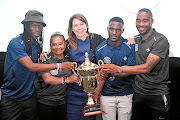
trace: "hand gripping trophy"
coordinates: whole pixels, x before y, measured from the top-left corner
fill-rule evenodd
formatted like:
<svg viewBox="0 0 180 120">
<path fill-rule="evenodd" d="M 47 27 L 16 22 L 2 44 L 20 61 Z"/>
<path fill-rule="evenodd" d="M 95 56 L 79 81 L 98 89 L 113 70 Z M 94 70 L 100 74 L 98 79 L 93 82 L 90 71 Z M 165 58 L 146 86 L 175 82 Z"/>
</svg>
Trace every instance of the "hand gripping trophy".
<svg viewBox="0 0 180 120">
<path fill-rule="evenodd" d="M 97 81 L 98 77 L 98 73 L 100 66 L 100 61 L 102 65 L 103 63 L 103 61 L 101 60 L 98 61 L 98 65 L 93 63 L 89 60 L 88 54 L 86 51 L 85 55 L 86 57 L 83 63 L 84 64 L 81 64 L 77 69 L 77 65 L 76 63 L 75 70 L 77 70 L 77 72 L 80 78 L 79 83 L 79 85 L 83 84 L 82 85 L 84 92 L 86 92 L 88 96 L 88 99 L 86 103 L 83 103 L 83 109 L 80 111 L 85 115 L 83 116 L 88 116 L 97 114 L 101 114 L 102 112 L 100 108 L 100 106 L 97 102 L 96 105 L 93 99 L 93 95 L 97 86 L 98 82 Z"/>
</svg>

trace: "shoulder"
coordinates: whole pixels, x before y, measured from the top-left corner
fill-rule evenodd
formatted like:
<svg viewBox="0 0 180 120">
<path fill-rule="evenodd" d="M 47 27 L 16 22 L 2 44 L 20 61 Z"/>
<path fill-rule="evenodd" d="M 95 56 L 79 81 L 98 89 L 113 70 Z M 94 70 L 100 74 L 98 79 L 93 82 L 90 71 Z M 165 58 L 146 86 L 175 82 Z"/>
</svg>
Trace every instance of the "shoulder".
<svg viewBox="0 0 180 120">
<path fill-rule="evenodd" d="M 106 39 L 99 34 L 93 33 L 92 32 L 93 37 L 92 40 L 99 41 L 104 41 Z"/>
<path fill-rule="evenodd" d="M 141 40 L 141 38 L 140 33 L 138 36 L 137 34 L 134 38 L 136 42 L 140 40 Z"/>
<path fill-rule="evenodd" d="M 96 33 L 92 33 L 94 36 L 94 38 L 103 38 L 104 39 L 101 35 Z"/>
<path fill-rule="evenodd" d="M 124 41 L 122 41 L 125 46 L 129 49 L 133 49 L 135 46 L 135 44 L 131 44 L 129 45 L 127 44 L 128 40 L 122 37 L 122 40 Z"/>
<path fill-rule="evenodd" d="M 8 46 L 8 47 L 12 47 L 15 48 L 19 46 L 24 46 L 24 43 L 22 39 L 22 35 L 17 35 L 19 36 L 14 37 L 10 42 Z"/>
<path fill-rule="evenodd" d="M 51 51 L 48 55 L 47 53 L 47 57 L 46 61 L 41 62 L 40 60 L 40 62 L 44 64 L 49 64 L 53 63 L 52 60 L 53 62 L 53 57 L 54 57 L 52 52 Z"/>
<path fill-rule="evenodd" d="M 97 52 L 105 48 L 106 48 L 107 44 L 107 40 L 104 41 L 97 46 L 96 49 Z"/>
<path fill-rule="evenodd" d="M 155 32 L 154 39 L 156 41 L 163 41 L 168 43 L 168 39 L 161 33 L 157 32 Z"/>
</svg>

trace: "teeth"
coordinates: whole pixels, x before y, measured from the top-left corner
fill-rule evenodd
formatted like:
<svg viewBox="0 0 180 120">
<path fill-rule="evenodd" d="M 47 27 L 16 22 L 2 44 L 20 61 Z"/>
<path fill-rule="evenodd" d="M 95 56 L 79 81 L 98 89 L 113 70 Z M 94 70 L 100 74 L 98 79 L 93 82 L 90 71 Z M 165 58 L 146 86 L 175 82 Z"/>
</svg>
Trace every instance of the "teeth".
<svg viewBox="0 0 180 120">
<path fill-rule="evenodd" d="M 145 29 L 141 27 L 140 29 L 139 27 L 139 30 L 143 30 Z"/>
</svg>

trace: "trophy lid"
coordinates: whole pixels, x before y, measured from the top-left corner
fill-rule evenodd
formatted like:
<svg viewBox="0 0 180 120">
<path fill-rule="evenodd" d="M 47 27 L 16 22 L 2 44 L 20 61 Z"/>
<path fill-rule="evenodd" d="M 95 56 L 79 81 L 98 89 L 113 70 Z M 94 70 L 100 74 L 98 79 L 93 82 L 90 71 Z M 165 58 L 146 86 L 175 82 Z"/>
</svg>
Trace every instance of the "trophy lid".
<svg viewBox="0 0 180 120">
<path fill-rule="evenodd" d="M 85 57 L 83 64 L 81 64 L 80 69 L 87 70 L 91 69 L 95 69 L 97 66 L 97 65 L 91 62 L 88 56 L 88 53 L 86 51 L 85 55 L 86 59 Z"/>
</svg>

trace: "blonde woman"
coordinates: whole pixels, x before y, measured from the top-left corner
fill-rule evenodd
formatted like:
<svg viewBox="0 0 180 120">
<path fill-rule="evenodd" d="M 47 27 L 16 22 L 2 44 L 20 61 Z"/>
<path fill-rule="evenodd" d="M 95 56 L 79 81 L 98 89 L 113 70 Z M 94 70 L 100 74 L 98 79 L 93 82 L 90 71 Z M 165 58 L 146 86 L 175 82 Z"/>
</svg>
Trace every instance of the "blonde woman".
<svg viewBox="0 0 180 120">
<path fill-rule="evenodd" d="M 68 37 L 67 45 L 66 54 L 70 56 L 72 62 L 77 62 L 79 66 L 84 60 L 85 56 L 85 52 L 88 52 L 90 60 L 93 62 L 95 62 L 95 48 L 101 43 L 105 40 L 104 38 L 99 35 L 95 34 L 89 32 L 89 28 L 87 20 L 82 14 L 75 14 L 70 18 L 69 22 L 68 33 L 69 39 Z M 96 119 L 96 116 L 94 116 L 84 117 L 80 110 L 82 109 L 82 103 L 85 103 L 87 99 L 87 95 L 83 90 L 81 85 L 80 87 L 78 83 L 70 83 L 68 87 L 67 98 L 67 120 L 92 120 Z"/>
</svg>

